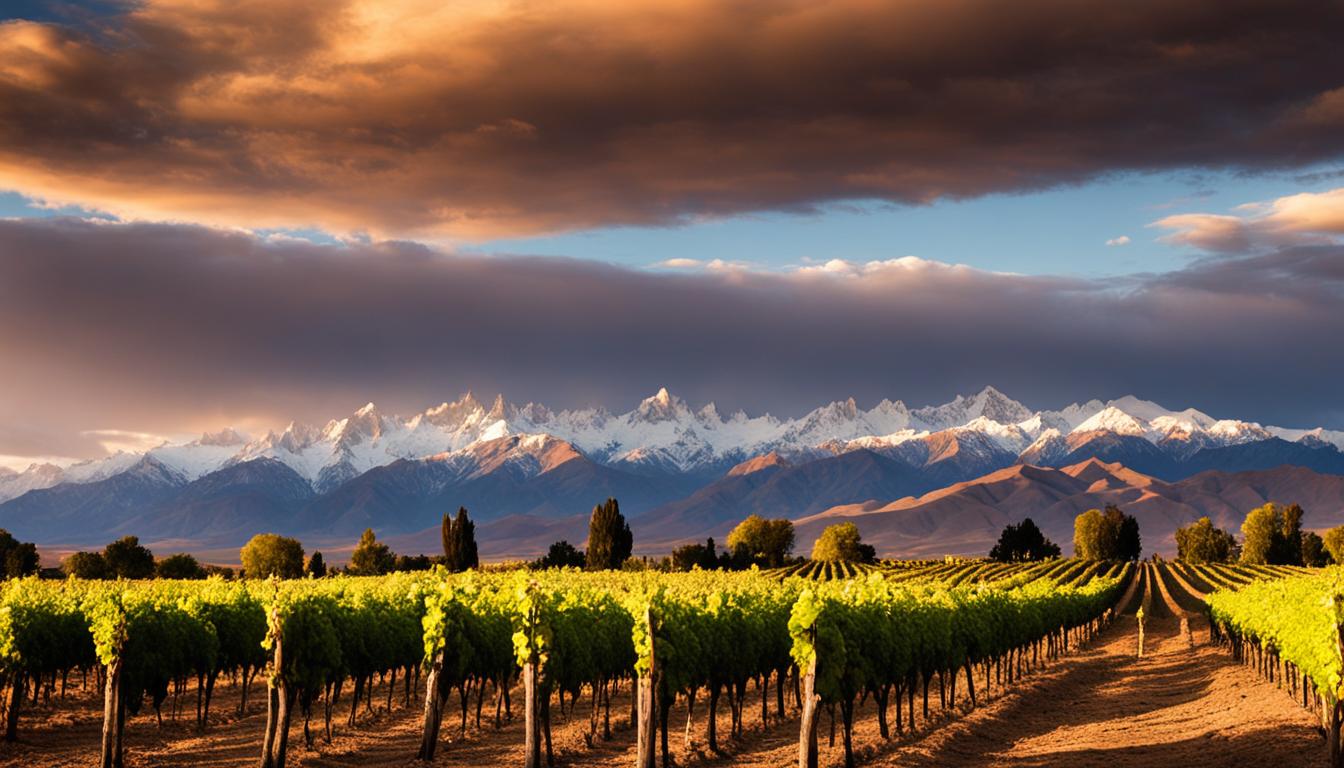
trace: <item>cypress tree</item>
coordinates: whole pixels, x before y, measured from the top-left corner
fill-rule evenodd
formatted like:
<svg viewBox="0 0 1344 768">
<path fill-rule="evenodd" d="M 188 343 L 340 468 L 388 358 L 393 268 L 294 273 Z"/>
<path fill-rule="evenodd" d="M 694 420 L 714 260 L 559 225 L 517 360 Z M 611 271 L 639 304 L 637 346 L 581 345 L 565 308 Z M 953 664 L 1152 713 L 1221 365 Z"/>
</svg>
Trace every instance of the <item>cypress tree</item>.
<svg viewBox="0 0 1344 768">
<path fill-rule="evenodd" d="M 445 565 L 450 571 L 458 572 L 479 567 L 478 547 L 474 537 L 474 523 L 470 520 L 465 507 L 460 507 L 455 519 L 445 513 L 441 525 L 441 536 L 443 544 Z"/>
<path fill-rule="evenodd" d="M 605 503 L 595 506 L 590 521 L 590 528 L 587 552 L 587 569 L 592 570 L 618 569 L 631 556 L 633 545 L 633 537 L 630 527 L 620 512 L 617 500 L 610 497 Z"/>
<path fill-rule="evenodd" d="M 453 534 L 456 541 L 456 548 L 458 556 L 458 561 L 456 570 L 463 571 L 479 567 L 478 547 L 474 537 L 474 523 L 469 519 L 466 507 L 460 507 L 453 525 Z"/>
<path fill-rule="evenodd" d="M 441 536 L 444 555 L 444 565 L 451 571 L 455 571 L 458 560 L 457 543 L 453 533 L 453 520 L 449 513 L 443 513 L 441 528 Z"/>
</svg>

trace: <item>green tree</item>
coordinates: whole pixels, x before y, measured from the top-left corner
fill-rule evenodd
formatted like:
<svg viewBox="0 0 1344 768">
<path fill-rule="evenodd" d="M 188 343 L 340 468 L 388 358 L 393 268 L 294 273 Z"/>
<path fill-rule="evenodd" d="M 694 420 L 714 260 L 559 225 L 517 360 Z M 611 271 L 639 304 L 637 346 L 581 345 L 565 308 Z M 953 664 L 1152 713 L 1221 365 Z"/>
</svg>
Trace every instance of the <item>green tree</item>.
<svg viewBox="0 0 1344 768">
<path fill-rule="evenodd" d="M 1322 536 L 1325 549 L 1332 562 L 1336 564 L 1344 564 L 1344 525 L 1329 528 Z"/>
<path fill-rule="evenodd" d="M 1235 540 L 1230 533 L 1214 527 L 1209 517 L 1205 516 L 1187 526 L 1177 529 L 1175 536 L 1179 560 L 1191 563 L 1213 563 L 1226 562 L 1231 558 L 1235 545 Z"/>
<path fill-rule="evenodd" d="M 308 559 L 304 569 L 304 575 L 314 578 L 324 578 L 327 574 L 328 570 L 321 552 L 316 549 Z"/>
<path fill-rule="evenodd" d="M 862 543 L 860 531 L 854 523 L 846 522 L 827 526 L 814 543 L 811 559 L 821 561 L 871 562 L 875 559 L 875 553 L 872 547 Z"/>
<path fill-rule="evenodd" d="M 1304 513 L 1302 508 L 1298 504 L 1294 503 L 1282 509 L 1282 516 L 1279 522 L 1280 528 L 1279 535 L 1276 540 L 1274 562 L 1280 564 L 1298 565 L 1303 563 L 1302 542 L 1302 530 L 1301 526 Z"/>
<path fill-rule="evenodd" d="M 271 533 L 254 535 L 241 550 L 240 554 L 244 575 L 248 578 L 269 578 L 272 574 L 285 579 L 301 578 L 303 574 L 304 566 L 304 549 L 298 540 Z"/>
<path fill-rule="evenodd" d="M 795 541 L 795 534 L 792 522 L 786 519 L 766 519 L 753 514 L 737 525 L 728 535 L 727 544 L 734 560 L 740 565 L 756 564 L 768 567 L 782 566 L 792 552 Z"/>
<path fill-rule="evenodd" d="M 106 562 L 100 552 L 81 552 L 73 553 L 65 558 L 61 566 L 62 570 L 66 575 L 84 579 L 108 579 L 108 570 Z"/>
<path fill-rule="evenodd" d="M 114 578 L 139 579 L 152 578 L 155 572 L 155 561 L 151 551 L 140 544 L 137 536 L 126 536 L 107 545 L 104 550 L 103 555 L 110 576 Z"/>
<path fill-rule="evenodd" d="M 4 563 L 6 575 L 11 578 L 31 575 L 38 572 L 40 564 L 40 556 L 34 543 L 28 542 L 23 542 L 6 552 Z"/>
<path fill-rule="evenodd" d="M 156 565 L 156 577 L 166 579 L 202 579 L 206 577 L 207 573 L 194 556 L 187 553 L 178 553 L 166 557 L 159 560 Z"/>
<path fill-rule="evenodd" d="M 470 520 L 465 507 L 460 507 L 455 519 L 444 513 L 441 525 L 441 534 L 446 568 L 456 573 L 479 567 L 479 559 L 477 545 L 474 535 L 474 523 Z"/>
<path fill-rule="evenodd" d="M 348 572 L 353 575 L 360 575 L 369 576 L 387 574 L 395 568 L 396 557 L 387 545 L 377 541 L 374 533 L 371 528 L 366 528 L 351 555 Z"/>
<path fill-rule="evenodd" d="M 27 576 L 37 572 L 40 564 L 40 557 L 34 543 L 21 542 L 16 539 L 6 530 L 0 528 L 0 579 L 7 578 L 17 578 Z"/>
<path fill-rule="evenodd" d="M 584 551 L 576 548 L 565 539 L 551 544 L 546 555 L 532 563 L 532 567 L 538 569 L 571 567 L 580 568 L 586 566 L 586 555 Z"/>
<path fill-rule="evenodd" d="M 719 566 L 719 560 L 714 540 L 711 536 L 704 544 L 696 543 L 690 543 L 674 549 L 671 555 L 671 567 L 677 571 L 689 571 L 696 567 L 705 570 L 713 570 Z"/>
<path fill-rule="evenodd" d="M 1301 522 L 1304 515 L 1301 507 L 1296 504 L 1284 507 L 1271 502 L 1250 511 L 1242 524 L 1242 543 L 1241 562 L 1249 564 L 1274 564 L 1303 565 Z M 1328 547 L 1328 539 L 1322 542 Z"/>
<path fill-rule="evenodd" d="M 1321 536 L 1311 531 L 1301 531 L 1301 542 L 1302 564 L 1309 567 L 1323 567 L 1329 563 L 1329 557 L 1325 551 L 1324 544 Z"/>
<path fill-rule="evenodd" d="M 630 528 L 620 511 L 618 503 L 614 498 L 608 498 L 604 504 L 595 506 L 591 517 L 586 558 L 586 565 L 589 570 L 602 570 L 619 569 L 632 552 L 633 538 Z"/>
<path fill-rule="evenodd" d="M 1123 514 L 1118 507 L 1111 505 L 1107 509 L 1108 519 L 1114 520 L 1114 515 L 1120 515 L 1117 533 L 1117 540 L 1116 559 L 1123 561 L 1136 561 L 1140 558 L 1142 551 L 1141 535 L 1137 519 L 1130 515 Z"/>
<path fill-rule="evenodd" d="M 1268 562 L 1274 551 L 1274 541 L 1278 533 L 1274 504 L 1268 504 L 1254 509 L 1248 513 L 1241 527 L 1242 541 L 1241 562 L 1261 564 Z"/>
<path fill-rule="evenodd" d="M 1142 550 L 1140 534 L 1137 519 L 1125 514 L 1116 506 L 1108 505 L 1104 511 L 1094 509 L 1086 511 L 1075 519 L 1074 551 L 1076 556 L 1089 560 L 1138 560 Z"/>
<path fill-rule="evenodd" d="M 1032 519 L 1027 517 L 1019 524 L 1009 524 L 1004 528 L 998 541 L 989 553 L 989 559 L 1001 562 L 1035 561 L 1058 557 L 1061 551 L 1059 546 L 1045 537 Z"/>
<path fill-rule="evenodd" d="M 1074 544 L 1074 553 L 1076 557 L 1086 560 L 1100 560 L 1109 559 L 1105 550 L 1103 540 L 1103 532 L 1105 525 L 1105 520 L 1100 510 L 1091 509 L 1075 517 Z"/>
</svg>

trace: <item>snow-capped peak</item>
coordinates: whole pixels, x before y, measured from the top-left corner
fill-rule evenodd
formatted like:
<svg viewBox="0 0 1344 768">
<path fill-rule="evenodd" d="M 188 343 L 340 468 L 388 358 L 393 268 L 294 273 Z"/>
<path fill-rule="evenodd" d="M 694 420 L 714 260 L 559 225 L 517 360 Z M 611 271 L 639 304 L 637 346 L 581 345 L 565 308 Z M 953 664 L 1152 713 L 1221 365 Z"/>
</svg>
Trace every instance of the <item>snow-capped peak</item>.
<svg viewBox="0 0 1344 768">
<path fill-rule="evenodd" d="M 643 400 L 631 415 L 631 419 L 650 423 L 675 420 L 684 415 L 689 415 L 689 409 L 684 400 L 673 395 L 664 387 L 659 389 L 656 394 Z"/>
<path fill-rule="evenodd" d="M 1076 426 L 1072 431 L 1076 433 L 1099 431 L 1108 431 L 1123 435 L 1142 436 L 1146 434 L 1145 426 L 1133 416 L 1114 406 L 1108 406 Z"/>
<path fill-rule="evenodd" d="M 951 402 L 943 405 L 926 407 L 915 410 L 913 415 L 930 430 L 941 430 L 963 425 L 978 417 L 984 417 L 1002 424 L 1015 424 L 1031 418 L 1033 412 L 1021 403 L 1011 399 L 991 386 L 987 386 L 977 394 L 970 396 L 958 396 Z"/>
<path fill-rule="evenodd" d="M 1108 402 L 1106 406 L 1116 409 L 1141 421 L 1150 422 L 1161 417 L 1167 417 L 1176 416 L 1174 412 L 1154 402 L 1128 395 Z M 1203 421 L 1211 422 L 1212 420 L 1197 411 L 1190 409 L 1185 413 L 1202 417 Z"/>
</svg>

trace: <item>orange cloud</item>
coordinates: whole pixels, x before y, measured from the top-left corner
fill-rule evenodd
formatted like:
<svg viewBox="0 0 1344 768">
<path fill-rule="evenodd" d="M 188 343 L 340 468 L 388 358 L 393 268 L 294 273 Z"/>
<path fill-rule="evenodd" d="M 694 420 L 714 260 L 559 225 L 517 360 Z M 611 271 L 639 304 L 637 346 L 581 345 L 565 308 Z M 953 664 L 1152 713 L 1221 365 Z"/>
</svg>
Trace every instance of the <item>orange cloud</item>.
<svg viewBox="0 0 1344 768">
<path fill-rule="evenodd" d="M 1238 207 L 1238 215 L 1195 213 L 1168 216 L 1154 222 L 1152 226 L 1173 230 L 1163 240 L 1213 251 L 1245 251 L 1257 248 L 1334 243 L 1344 232 L 1344 187 L 1318 193 L 1301 193 L 1279 198 L 1266 203 L 1251 203 Z"/>
<path fill-rule="evenodd" d="M 692 0 L 443 3 L 413 0 L 146 0 L 94 31 L 21 21 L 0 24 L 0 186 L 47 200 L 108 210 L 125 217 L 250 227 L 316 227 L 336 232 L 454 239 L 524 234 L 615 224 L 651 224 L 764 209 L 798 209 L 843 199 L 878 198 L 907 203 L 1049 186 L 1112 171 L 1197 166 L 1257 168 L 1300 165 L 1344 152 L 1337 41 L 1344 37 L 1344 7 L 1302 0 L 1183 0 L 1116 4 L 1099 0 L 1022 0 L 1009 15 L 992 0 L 715 3 Z"/>
</svg>

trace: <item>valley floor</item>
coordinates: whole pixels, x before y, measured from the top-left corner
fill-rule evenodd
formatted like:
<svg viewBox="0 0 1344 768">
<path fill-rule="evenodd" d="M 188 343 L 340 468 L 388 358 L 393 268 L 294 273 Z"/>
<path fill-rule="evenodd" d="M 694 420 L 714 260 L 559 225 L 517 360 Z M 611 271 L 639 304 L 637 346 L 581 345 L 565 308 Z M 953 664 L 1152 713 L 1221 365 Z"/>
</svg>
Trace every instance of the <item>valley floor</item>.
<svg viewBox="0 0 1344 768">
<path fill-rule="evenodd" d="M 1195 597 L 1173 579 L 1153 578 L 1157 569 L 1147 568 L 1142 587 L 1119 617 L 1087 646 L 1004 689 L 997 687 L 972 711 L 961 687 L 955 705 L 941 710 L 936 685 L 931 692 L 929 721 L 920 714 L 918 728 L 882 741 L 871 706 L 858 711 L 854 740 L 859 764 L 869 766 L 1132 766 L 1169 765 L 1298 767 L 1324 764 L 1325 746 L 1313 716 L 1295 703 L 1289 692 L 1256 677 L 1209 643 L 1203 619 L 1191 615 L 1192 638 L 1183 636 L 1179 616 L 1183 606 L 1193 607 Z M 127 726 L 127 766 L 245 767 L 257 764 L 265 716 L 263 683 L 244 716 L 237 716 L 238 690 L 227 686 L 219 690 L 207 732 L 197 734 L 185 696 L 181 719 L 158 726 L 151 712 L 132 719 Z M 301 721 L 291 734 L 291 766 L 420 766 L 413 758 L 419 741 L 419 701 L 405 705 L 399 685 L 388 712 L 385 687 L 378 687 L 371 712 L 361 703 L 354 728 L 345 726 L 349 708 L 342 706 L 330 745 L 317 736 L 314 750 L 305 750 Z M 717 720 L 724 755 L 707 753 L 703 693 L 693 715 L 688 744 L 685 706 L 679 703 L 670 720 L 672 754 L 678 765 L 775 767 L 796 763 L 798 721 L 791 704 L 780 719 L 771 690 L 769 725 L 761 726 L 760 695 L 747 694 L 744 734 L 729 738 L 730 720 L 726 704 Z M 0 745 L 0 766 L 85 766 L 97 761 L 102 703 L 94 691 L 71 691 L 68 699 L 25 711 L 18 744 Z M 627 690 L 612 706 L 613 739 L 588 742 L 589 710 L 586 698 L 566 716 L 552 715 L 557 766 L 628 766 L 635 763 Z M 463 737 L 451 706 L 435 766 L 523 765 L 521 713 L 495 730 L 488 699 L 481 729 L 470 722 Z M 839 736 L 828 745 L 829 721 L 821 717 L 821 765 L 844 765 Z M 1145 657 L 1137 658 L 1135 609 L 1142 601 L 1149 616 Z"/>
</svg>

